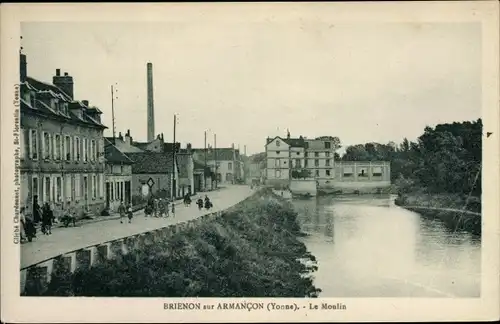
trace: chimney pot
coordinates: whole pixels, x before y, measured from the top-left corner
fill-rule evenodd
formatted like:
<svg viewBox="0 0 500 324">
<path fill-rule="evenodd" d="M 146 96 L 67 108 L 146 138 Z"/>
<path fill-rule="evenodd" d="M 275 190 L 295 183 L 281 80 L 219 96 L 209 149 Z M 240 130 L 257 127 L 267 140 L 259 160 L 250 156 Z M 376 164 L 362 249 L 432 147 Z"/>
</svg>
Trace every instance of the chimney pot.
<svg viewBox="0 0 500 324">
<path fill-rule="evenodd" d="M 82 102 L 85 106 L 89 107 L 89 101 L 87 100 L 82 100 Z"/>
<path fill-rule="evenodd" d="M 56 76 L 60 76 L 60 69 L 56 69 Z"/>
<path fill-rule="evenodd" d="M 66 72 L 65 71 L 64 76 L 68 76 L 68 72 Z"/>
</svg>

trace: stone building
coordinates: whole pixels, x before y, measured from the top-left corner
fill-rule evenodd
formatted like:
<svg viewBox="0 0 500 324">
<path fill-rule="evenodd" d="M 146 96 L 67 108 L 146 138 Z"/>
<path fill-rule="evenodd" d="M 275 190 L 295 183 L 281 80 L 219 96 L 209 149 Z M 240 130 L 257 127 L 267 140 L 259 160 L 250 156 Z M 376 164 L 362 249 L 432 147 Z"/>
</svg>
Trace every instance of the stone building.
<svg viewBox="0 0 500 324">
<path fill-rule="evenodd" d="M 78 101 L 73 98 L 74 80 L 68 73 L 61 74 L 61 69 L 57 69 L 52 83 L 44 82 L 27 76 L 27 62 L 25 54 L 21 54 L 20 79 L 21 83 L 21 157 L 20 166 L 22 205 L 28 208 L 28 212 L 32 212 L 33 205 L 36 201 L 40 205 L 47 202 L 52 206 L 57 216 L 70 206 L 80 212 L 100 213 L 104 207 L 104 153 L 103 132 L 106 127 L 101 122 L 101 111 L 96 107 L 91 106 L 87 100 Z"/>
<path fill-rule="evenodd" d="M 209 169 L 216 174 L 217 185 L 226 185 L 244 182 L 244 166 L 239 150 L 234 148 L 233 144 L 231 148 L 212 148 L 210 147 L 206 149 L 193 149 L 194 160 L 201 164 L 206 164 Z"/>
<path fill-rule="evenodd" d="M 118 149 L 112 142 L 107 139 L 104 139 L 105 144 L 104 148 L 105 154 L 105 180 L 106 184 L 105 189 L 105 200 L 107 209 L 112 212 L 116 212 L 121 201 L 126 205 L 132 202 L 132 167 L 133 161 Z"/>
</svg>

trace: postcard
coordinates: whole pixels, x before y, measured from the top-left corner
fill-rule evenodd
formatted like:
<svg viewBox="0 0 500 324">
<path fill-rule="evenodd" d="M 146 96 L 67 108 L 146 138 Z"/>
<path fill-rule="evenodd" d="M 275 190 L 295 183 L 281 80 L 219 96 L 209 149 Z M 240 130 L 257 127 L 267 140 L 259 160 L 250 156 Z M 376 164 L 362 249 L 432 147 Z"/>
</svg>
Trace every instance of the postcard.
<svg viewBox="0 0 500 324">
<path fill-rule="evenodd" d="M 67 322 L 111 323 L 224 322 L 482 321 L 499 319 L 499 137 L 499 4 L 494 1 L 455 2 L 257 3 L 4 4 L 1 8 L 1 56 L 2 320 L 8 323 Z"/>
</svg>

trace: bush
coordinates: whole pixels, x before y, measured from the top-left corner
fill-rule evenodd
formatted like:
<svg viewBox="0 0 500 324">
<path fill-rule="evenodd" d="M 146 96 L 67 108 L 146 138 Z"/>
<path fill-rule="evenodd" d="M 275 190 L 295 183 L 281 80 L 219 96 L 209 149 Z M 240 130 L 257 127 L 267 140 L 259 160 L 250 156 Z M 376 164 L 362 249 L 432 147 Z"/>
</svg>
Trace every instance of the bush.
<svg viewBox="0 0 500 324">
<path fill-rule="evenodd" d="M 298 240 L 295 233 L 299 233 L 300 229 L 296 219 L 297 215 L 288 202 L 275 198 L 254 197 L 216 220 L 209 220 L 195 229 L 191 228 L 156 243 L 132 255 L 126 255 L 117 260 L 110 260 L 87 271 L 77 272 L 71 281 L 71 291 L 77 296 L 109 296 L 134 297 L 139 296 L 162 297 L 316 297 L 320 290 L 313 286 L 312 278 L 303 275 L 315 270 L 314 257 L 309 254 L 304 244 Z M 57 295 L 62 292 L 55 286 L 51 286 L 48 295 Z M 54 282 L 68 282 L 68 279 L 55 273 Z M 305 265 L 302 260 L 308 260 L 314 265 Z"/>
</svg>

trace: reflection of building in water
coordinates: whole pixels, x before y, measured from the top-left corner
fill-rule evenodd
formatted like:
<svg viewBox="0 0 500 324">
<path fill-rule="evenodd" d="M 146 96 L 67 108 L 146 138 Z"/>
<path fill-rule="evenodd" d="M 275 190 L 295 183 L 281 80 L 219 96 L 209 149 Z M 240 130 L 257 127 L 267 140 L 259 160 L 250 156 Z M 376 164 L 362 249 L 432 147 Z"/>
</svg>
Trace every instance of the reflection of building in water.
<svg viewBox="0 0 500 324">
<path fill-rule="evenodd" d="M 333 220 L 331 215 L 327 215 L 325 221 L 325 236 L 333 239 L 334 237 L 334 225 Z"/>
</svg>

